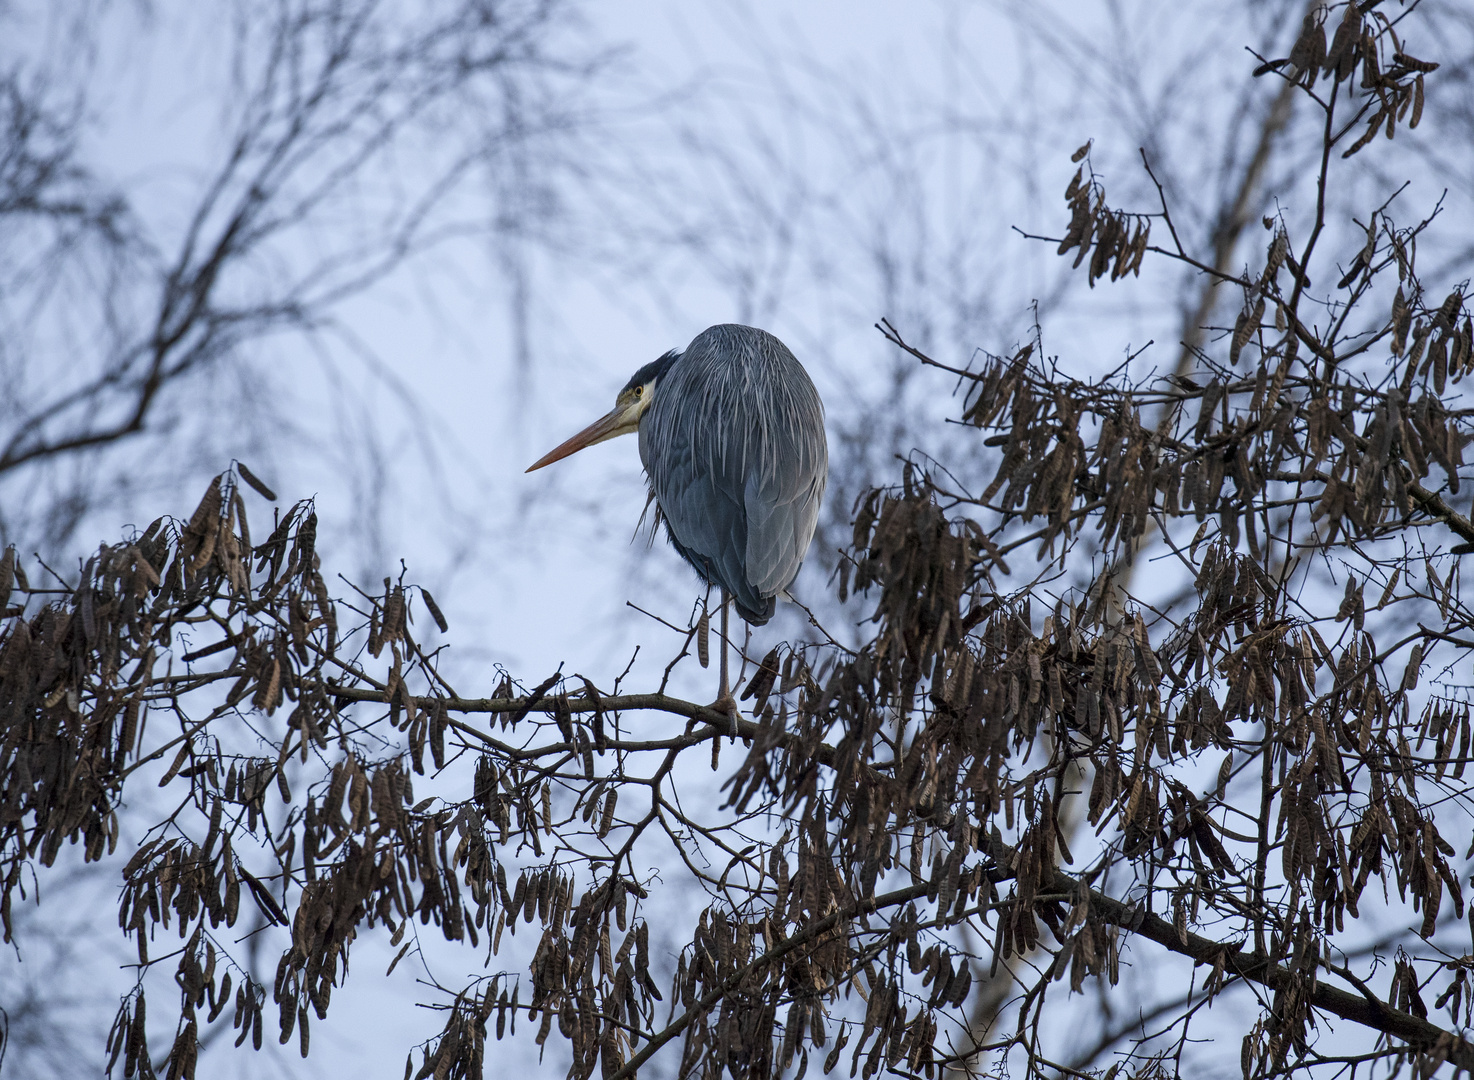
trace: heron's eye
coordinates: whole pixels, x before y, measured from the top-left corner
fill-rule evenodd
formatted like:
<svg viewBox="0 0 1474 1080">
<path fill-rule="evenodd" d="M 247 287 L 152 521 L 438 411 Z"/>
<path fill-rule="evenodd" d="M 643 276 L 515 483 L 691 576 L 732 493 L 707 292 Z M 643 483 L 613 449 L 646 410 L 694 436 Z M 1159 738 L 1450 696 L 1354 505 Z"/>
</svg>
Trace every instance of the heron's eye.
<svg viewBox="0 0 1474 1080">
<path fill-rule="evenodd" d="M 642 397 L 643 391 L 643 386 L 636 386 L 633 391 L 633 394 L 636 399 Z"/>
</svg>

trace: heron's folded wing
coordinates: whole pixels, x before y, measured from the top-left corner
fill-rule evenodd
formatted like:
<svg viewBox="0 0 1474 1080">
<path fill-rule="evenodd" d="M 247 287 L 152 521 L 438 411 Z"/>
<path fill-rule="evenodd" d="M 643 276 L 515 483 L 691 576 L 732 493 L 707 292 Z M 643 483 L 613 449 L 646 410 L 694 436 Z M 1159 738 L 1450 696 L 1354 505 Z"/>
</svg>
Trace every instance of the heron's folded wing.
<svg viewBox="0 0 1474 1080">
<path fill-rule="evenodd" d="M 778 453 L 758 453 L 759 467 L 749 470 L 744 495 L 746 514 L 746 579 L 758 593 L 769 597 L 789 586 L 798 573 L 812 538 L 827 477 L 827 452 L 822 443 L 801 435 L 790 438 Z"/>
<path fill-rule="evenodd" d="M 672 541 L 680 552 L 708 580 L 728 590 L 746 612 L 761 613 L 766 607 L 766 597 L 752 586 L 744 570 L 748 535 L 740 455 L 715 453 L 706 445 L 699 429 L 677 430 L 672 433 L 689 440 L 689 448 L 664 454 L 649 474 Z"/>
</svg>

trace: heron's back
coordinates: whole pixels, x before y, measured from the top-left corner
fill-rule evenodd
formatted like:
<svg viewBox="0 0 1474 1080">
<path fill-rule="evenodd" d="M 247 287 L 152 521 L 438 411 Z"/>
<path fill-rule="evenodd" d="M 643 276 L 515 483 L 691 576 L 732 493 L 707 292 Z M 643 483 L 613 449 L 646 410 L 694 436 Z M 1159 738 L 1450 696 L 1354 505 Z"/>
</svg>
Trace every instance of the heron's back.
<svg viewBox="0 0 1474 1080">
<path fill-rule="evenodd" d="M 701 332 L 662 377 L 639 431 L 641 457 L 673 544 L 706 580 L 724 587 L 735 598 L 740 614 L 751 623 L 762 624 L 772 616 L 775 596 L 795 579 L 812 538 L 827 477 L 827 449 L 821 401 L 807 373 L 783 343 L 762 329 L 723 323 Z"/>
</svg>

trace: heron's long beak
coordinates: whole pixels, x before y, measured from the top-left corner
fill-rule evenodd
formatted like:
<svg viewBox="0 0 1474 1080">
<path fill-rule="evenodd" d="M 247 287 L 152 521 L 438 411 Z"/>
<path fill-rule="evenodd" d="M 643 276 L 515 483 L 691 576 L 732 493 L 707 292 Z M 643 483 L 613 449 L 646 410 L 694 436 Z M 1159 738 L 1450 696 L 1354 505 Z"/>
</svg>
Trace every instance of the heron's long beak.
<svg viewBox="0 0 1474 1080">
<path fill-rule="evenodd" d="M 587 447 L 621 435 L 632 433 L 638 430 L 640 410 L 637 402 L 624 406 L 618 406 L 600 419 L 553 449 L 524 471 L 529 472 L 539 469 L 571 455 Z"/>
</svg>

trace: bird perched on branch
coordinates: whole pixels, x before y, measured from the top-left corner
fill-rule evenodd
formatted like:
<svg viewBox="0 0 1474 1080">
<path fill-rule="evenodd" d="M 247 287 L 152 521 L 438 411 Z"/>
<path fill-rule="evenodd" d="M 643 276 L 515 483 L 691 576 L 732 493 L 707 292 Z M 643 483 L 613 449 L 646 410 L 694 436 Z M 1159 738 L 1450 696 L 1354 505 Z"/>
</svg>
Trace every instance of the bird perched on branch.
<svg viewBox="0 0 1474 1080">
<path fill-rule="evenodd" d="M 613 410 L 529 466 L 531 472 L 615 436 L 638 432 L 640 451 L 651 491 L 671 543 L 704 581 L 721 588 L 721 688 L 715 707 L 737 720 L 727 670 L 727 610 L 729 598 L 747 623 L 761 626 L 773 616 L 776 599 L 795 579 L 812 538 L 827 478 L 827 444 L 820 398 L 805 369 L 778 338 L 758 328 L 723 323 L 699 333 L 683 351 L 672 351 L 639 369 L 619 392 Z"/>
</svg>

